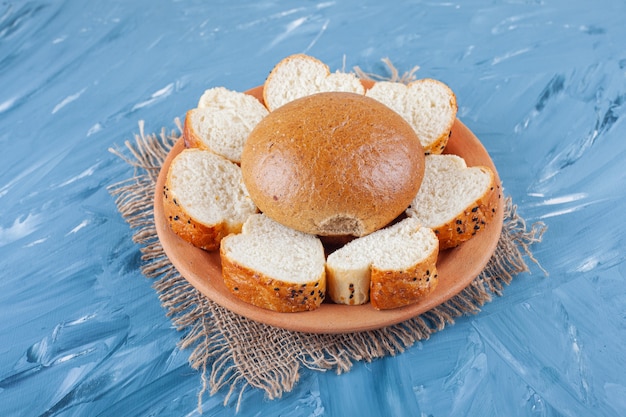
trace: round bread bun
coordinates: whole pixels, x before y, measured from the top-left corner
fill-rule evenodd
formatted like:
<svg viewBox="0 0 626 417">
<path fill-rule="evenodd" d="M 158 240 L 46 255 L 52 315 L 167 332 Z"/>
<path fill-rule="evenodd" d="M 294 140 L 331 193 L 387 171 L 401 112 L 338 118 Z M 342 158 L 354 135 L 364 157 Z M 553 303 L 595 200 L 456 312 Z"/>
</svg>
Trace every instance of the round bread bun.
<svg viewBox="0 0 626 417">
<path fill-rule="evenodd" d="M 297 99 L 278 108 L 261 120 L 251 132 L 242 152 L 241 165 L 244 183 L 252 199 L 261 211 L 279 223 L 300 231 L 321 236 L 364 236 L 387 225 L 404 211 L 418 192 L 424 173 L 425 162 L 424 152 L 416 133 L 400 115 L 378 101 L 359 94 L 343 92 L 323 92 Z"/>
</svg>

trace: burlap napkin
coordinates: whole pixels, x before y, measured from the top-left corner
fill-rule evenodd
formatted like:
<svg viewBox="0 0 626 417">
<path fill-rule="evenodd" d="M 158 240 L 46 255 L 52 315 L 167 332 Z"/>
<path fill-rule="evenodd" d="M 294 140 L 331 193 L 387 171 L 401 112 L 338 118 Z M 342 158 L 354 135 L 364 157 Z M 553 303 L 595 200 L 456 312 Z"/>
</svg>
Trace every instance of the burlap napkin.
<svg viewBox="0 0 626 417">
<path fill-rule="evenodd" d="M 157 237 L 153 215 L 153 196 L 159 170 L 173 144 L 179 139 L 181 128 L 177 119 L 178 130 L 167 133 L 164 128 L 159 134 L 145 134 L 142 121 L 134 142 L 126 141 L 126 149 L 110 149 L 135 168 L 133 176 L 125 181 L 113 185 L 108 189 L 116 199 L 117 208 L 134 231 L 133 240 L 141 245 L 143 263 L 142 271 L 145 276 L 155 280 L 154 287 L 171 321 L 184 335 L 179 348 L 190 350 L 189 362 L 192 367 L 200 371 L 201 385 L 198 396 L 199 408 L 206 392 L 214 393 L 225 390 L 225 405 L 234 393 L 238 393 L 237 404 L 247 386 L 263 390 L 270 399 L 278 398 L 297 383 L 302 366 L 315 370 L 333 370 L 338 373 L 347 372 L 355 361 L 370 361 L 388 355 L 398 354 L 418 341 L 426 339 L 433 333 L 442 330 L 460 316 L 478 313 L 482 305 L 490 301 L 493 295 L 501 295 L 504 287 L 516 274 L 528 270 L 524 257 L 535 261 L 529 249 L 530 245 L 540 240 L 545 227 L 542 223 L 528 227 L 518 214 L 510 198 L 506 199 L 504 226 L 496 251 L 483 272 L 462 292 L 447 302 L 419 316 L 402 323 L 373 331 L 345 334 L 311 334 L 289 331 L 249 320 L 221 307 L 205 297 L 182 277 L 168 259 Z"/>
</svg>

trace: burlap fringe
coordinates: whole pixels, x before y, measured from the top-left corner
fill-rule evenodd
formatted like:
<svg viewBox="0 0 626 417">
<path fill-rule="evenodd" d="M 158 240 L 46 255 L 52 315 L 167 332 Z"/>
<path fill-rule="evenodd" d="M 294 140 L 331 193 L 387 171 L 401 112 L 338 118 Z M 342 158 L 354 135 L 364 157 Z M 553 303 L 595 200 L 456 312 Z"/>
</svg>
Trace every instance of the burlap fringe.
<svg viewBox="0 0 626 417">
<path fill-rule="evenodd" d="M 338 373 L 347 372 L 355 361 L 370 361 L 388 355 L 394 355 L 404 351 L 418 341 L 427 339 L 435 332 L 440 331 L 463 315 L 478 313 L 485 303 L 491 300 L 493 294 L 501 295 L 505 285 L 509 284 L 515 275 L 528 270 L 524 255 L 537 264 L 530 250 L 532 244 L 540 241 L 545 228 L 540 222 L 529 229 L 511 201 L 507 197 L 504 227 L 496 251 L 483 272 L 465 289 L 454 298 L 426 313 L 402 323 L 377 330 L 350 334 L 309 334 L 288 331 L 248 320 L 220 307 L 203 296 L 183 278 L 169 261 L 157 237 L 153 217 L 153 194 L 159 170 L 169 151 L 180 136 L 181 126 L 177 119 L 178 132 L 145 135 L 142 121 L 134 143 L 125 142 L 129 158 L 121 149 L 109 149 L 135 168 L 133 178 L 108 187 L 119 210 L 134 231 L 133 240 L 141 245 L 143 263 L 142 272 L 146 277 L 155 279 L 154 287 L 174 326 L 185 334 L 179 344 L 181 349 L 192 349 L 189 358 L 190 366 L 200 371 L 202 386 L 198 395 L 198 406 L 200 410 L 204 394 L 208 391 L 212 394 L 227 388 L 224 403 L 228 403 L 238 389 L 237 409 L 247 386 L 263 390 L 270 399 L 278 398 L 292 389 L 298 380 L 301 365 L 319 371 L 334 370 Z"/>
<path fill-rule="evenodd" d="M 364 71 L 358 66 L 353 67 L 354 72 L 359 78 L 374 81 L 383 81 L 398 82 L 407 84 L 416 79 L 416 73 L 420 67 L 415 65 L 410 71 L 406 72 L 401 75 L 389 58 L 383 58 L 381 60 L 387 68 L 389 75 L 380 75 L 376 73 L 369 73 Z"/>
</svg>

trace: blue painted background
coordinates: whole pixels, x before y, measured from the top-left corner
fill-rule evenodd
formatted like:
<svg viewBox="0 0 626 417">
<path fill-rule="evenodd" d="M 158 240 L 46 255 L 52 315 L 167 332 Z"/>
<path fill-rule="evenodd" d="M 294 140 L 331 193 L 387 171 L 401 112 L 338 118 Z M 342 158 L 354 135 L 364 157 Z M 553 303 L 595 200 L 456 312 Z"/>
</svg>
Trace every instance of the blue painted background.
<svg viewBox="0 0 626 417">
<path fill-rule="evenodd" d="M 457 94 L 460 118 L 479 136 L 493 157 L 507 192 L 529 224 L 543 220 L 550 229 L 533 253 L 550 274 L 547 278 L 535 265 L 476 316 L 468 317 L 398 356 L 356 365 L 345 375 L 305 371 L 294 391 L 273 402 L 251 388 L 243 395 L 240 416 L 626 416 L 626 248 L 624 218 L 626 207 L 626 3 L 622 0 L 326 1 L 202 1 L 198 0 L 8 1 L 0 4 L 0 416 L 178 416 L 196 415 L 200 376 L 187 365 L 188 352 L 175 348 L 181 335 L 172 328 L 148 280 L 140 274 L 140 253 L 105 187 L 132 175 L 132 168 L 106 150 L 138 133 L 138 119 L 146 120 L 146 132 L 175 129 L 174 118 L 183 116 L 207 87 L 221 86 L 240 91 L 262 83 L 272 66 L 287 55 L 302 51 L 324 60 L 333 70 L 357 65 L 367 72 L 385 73 L 381 58 L 389 57 L 402 73 L 419 64 L 418 77 L 435 77 L 449 84 Z M 234 403 L 223 406 L 224 392 L 203 399 L 204 415 L 227 416 L 235 413 Z"/>
</svg>

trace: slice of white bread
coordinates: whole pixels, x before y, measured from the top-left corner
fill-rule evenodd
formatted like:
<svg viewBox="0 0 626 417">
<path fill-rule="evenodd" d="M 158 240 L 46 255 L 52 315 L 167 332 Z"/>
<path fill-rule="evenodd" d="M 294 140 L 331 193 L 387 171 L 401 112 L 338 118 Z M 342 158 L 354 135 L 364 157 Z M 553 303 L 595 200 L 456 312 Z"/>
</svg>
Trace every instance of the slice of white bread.
<svg viewBox="0 0 626 417">
<path fill-rule="evenodd" d="M 241 234 L 232 234 L 222 240 L 220 250 L 224 283 L 234 295 L 246 302 L 263 308 L 281 312 L 292 312 L 314 310 L 321 304 L 325 297 L 326 286 L 324 249 L 321 242 L 316 236 L 296 231 L 278 223 L 263 214 L 258 214 L 249 217 L 243 226 Z"/>
<path fill-rule="evenodd" d="M 366 236 L 355 239 L 329 255 L 326 262 L 328 295 L 336 303 L 355 305 L 366 303 L 369 297 L 372 306 L 377 309 L 391 309 L 411 304 L 430 293 L 436 287 L 438 280 L 436 265 L 439 245 L 437 237 L 431 229 L 422 227 L 416 219 L 407 218 L 399 222 Z"/>
<path fill-rule="evenodd" d="M 262 103 L 253 96 L 240 92 L 233 91 L 222 87 L 216 87 L 205 91 L 199 100 L 198 107 L 188 111 L 184 122 L 183 135 L 186 147 L 196 147 L 209 150 L 228 159 L 233 162 L 240 163 L 242 149 L 251 130 L 267 115 L 268 111 Z"/>
<path fill-rule="evenodd" d="M 457 105 L 456 98 L 453 92 L 446 84 L 434 79 L 420 79 L 407 84 L 386 81 L 378 82 L 366 91 L 365 95 L 383 103 L 401 115 L 413 128 L 418 136 L 426 154 L 440 154 L 447 144 L 451 129 L 457 115 Z"/>
<path fill-rule="evenodd" d="M 173 159 L 169 167 L 163 191 L 163 202 L 165 215 L 173 232 L 192 244 L 206 250 L 215 250 L 224 236 L 241 230 L 242 225 L 249 216 L 257 212 L 257 208 L 250 198 L 243 182 L 240 167 L 218 155 L 206 150 L 198 149 L 185 149 Z"/>
<path fill-rule="evenodd" d="M 485 227 L 494 217 L 501 198 L 500 187 L 492 170 L 485 166 L 467 167 L 464 159 L 456 155 L 427 155 L 426 160 L 425 174 L 419 191 L 406 212 L 407 215 L 418 220 L 425 227 L 433 228 L 440 241 L 440 250 L 454 247 L 469 239 Z"/>
<path fill-rule="evenodd" d="M 263 94 L 266 107 L 271 111 L 295 99 L 322 92 L 350 92 L 364 95 L 365 89 L 356 74 L 340 72 L 331 73 L 329 67 L 324 63 L 313 57 L 303 54 L 296 54 L 287 57 L 280 61 L 272 70 L 265 81 Z"/>
</svg>

